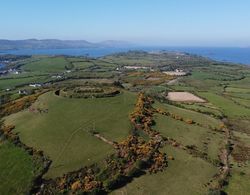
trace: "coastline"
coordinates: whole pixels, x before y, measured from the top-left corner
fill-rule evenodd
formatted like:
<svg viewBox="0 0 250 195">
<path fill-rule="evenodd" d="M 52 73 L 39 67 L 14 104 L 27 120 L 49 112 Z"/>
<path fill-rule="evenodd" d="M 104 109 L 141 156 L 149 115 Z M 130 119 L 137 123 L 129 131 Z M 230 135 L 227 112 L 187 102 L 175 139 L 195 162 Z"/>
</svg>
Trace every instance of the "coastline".
<svg viewBox="0 0 250 195">
<path fill-rule="evenodd" d="M 59 55 L 82 56 L 87 56 L 96 58 L 101 57 L 112 54 L 122 52 L 127 52 L 133 50 L 142 50 L 148 52 L 158 51 L 175 52 L 183 52 L 208 58 L 214 60 L 226 63 L 233 63 L 245 65 L 250 66 L 250 48 L 233 48 L 211 47 L 143 47 L 139 47 L 115 48 L 116 47 L 102 48 L 77 48 L 55 49 L 34 49 L 4 50 L 0 50 L 0 55 L 12 54 L 13 55 Z"/>
</svg>

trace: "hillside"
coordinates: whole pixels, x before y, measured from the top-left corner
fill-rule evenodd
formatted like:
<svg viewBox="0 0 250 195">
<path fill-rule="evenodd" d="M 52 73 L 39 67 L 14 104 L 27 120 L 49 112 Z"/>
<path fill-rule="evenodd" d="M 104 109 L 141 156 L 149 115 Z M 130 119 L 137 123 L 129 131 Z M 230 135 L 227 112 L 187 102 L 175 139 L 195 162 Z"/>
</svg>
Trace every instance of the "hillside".
<svg viewBox="0 0 250 195">
<path fill-rule="evenodd" d="M 6 65 L 10 72 L 0 75 L 0 115 L 3 120 L 0 125 L 0 158 L 6 161 L 0 161 L 0 179 L 6 182 L 0 182 L 0 194 L 56 194 L 64 193 L 83 194 L 171 194 L 175 195 L 212 194 L 248 194 L 250 183 L 250 86 L 250 67 L 213 61 L 199 56 L 176 52 L 163 52 L 151 53 L 140 51 L 131 51 L 124 53 L 119 53 L 95 59 L 84 57 L 60 56 L 26 56 L 22 58 L 10 56 L 12 62 Z"/>
</svg>

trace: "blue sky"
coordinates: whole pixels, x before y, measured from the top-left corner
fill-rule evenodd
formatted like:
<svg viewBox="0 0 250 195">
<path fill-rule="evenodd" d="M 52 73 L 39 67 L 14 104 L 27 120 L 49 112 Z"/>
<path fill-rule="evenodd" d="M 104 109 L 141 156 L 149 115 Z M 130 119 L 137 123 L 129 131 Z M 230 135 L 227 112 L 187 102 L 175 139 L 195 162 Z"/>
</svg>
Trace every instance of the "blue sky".
<svg viewBox="0 0 250 195">
<path fill-rule="evenodd" d="M 0 0 L 0 39 L 21 39 L 34 38 L 43 39 L 47 38 L 70 39 L 83 39 L 94 42 L 105 40 L 123 40 L 142 44 L 153 45 L 176 46 L 250 46 L 250 0 Z"/>
</svg>

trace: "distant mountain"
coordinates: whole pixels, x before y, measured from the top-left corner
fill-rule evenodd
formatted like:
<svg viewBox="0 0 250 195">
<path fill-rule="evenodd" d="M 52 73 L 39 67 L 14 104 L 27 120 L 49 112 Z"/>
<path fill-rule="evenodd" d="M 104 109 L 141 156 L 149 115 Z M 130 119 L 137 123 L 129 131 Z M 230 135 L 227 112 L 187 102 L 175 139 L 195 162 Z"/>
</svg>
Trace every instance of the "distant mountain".
<svg viewBox="0 0 250 195">
<path fill-rule="evenodd" d="M 0 50 L 4 50 L 23 49 L 57 49 L 78 48 L 88 48 L 109 47 L 126 47 L 130 44 L 128 42 L 120 41 L 108 40 L 110 41 L 105 41 L 97 43 L 93 43 L 83 40 L 68 40 L 48 39 L 39 40 L 37 39 L 17 40 L 6 40 L 0 39 Z"/>
</svg>

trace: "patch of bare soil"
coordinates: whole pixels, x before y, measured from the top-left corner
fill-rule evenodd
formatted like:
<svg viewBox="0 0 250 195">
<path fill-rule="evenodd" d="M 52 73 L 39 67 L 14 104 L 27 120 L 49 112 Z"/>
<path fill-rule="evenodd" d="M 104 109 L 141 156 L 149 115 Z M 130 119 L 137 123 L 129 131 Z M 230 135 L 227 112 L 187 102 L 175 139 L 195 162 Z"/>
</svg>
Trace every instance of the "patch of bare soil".
<svg viewBox="0 0 250 195">
<path fill-rule="evenodd" d="M 168 100 L 180 102 L 197 102 L 202 103 L 206 102 L 205 100 L 200 98 L 200 97 L 194 95 L 194 94 L 187 92 L 169 92 L 167 98 Z"/>
</svg>

